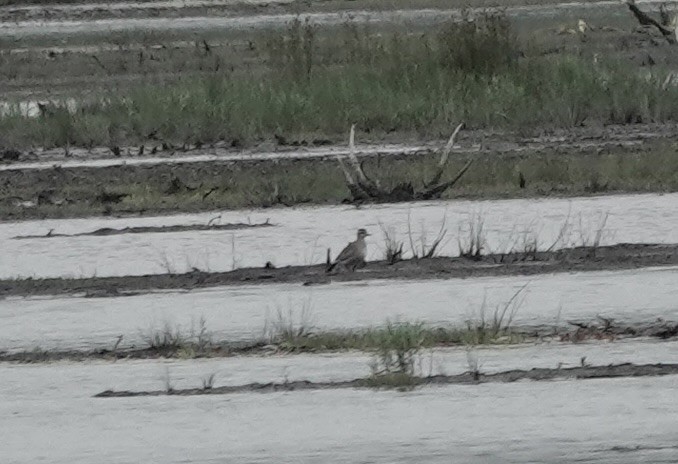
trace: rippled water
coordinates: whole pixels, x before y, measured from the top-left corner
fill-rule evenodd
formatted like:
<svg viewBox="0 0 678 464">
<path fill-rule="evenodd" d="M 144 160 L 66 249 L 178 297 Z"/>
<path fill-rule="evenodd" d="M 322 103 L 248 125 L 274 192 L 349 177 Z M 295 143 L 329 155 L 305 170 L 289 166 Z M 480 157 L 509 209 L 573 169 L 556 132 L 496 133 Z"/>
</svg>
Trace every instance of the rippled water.
<svg viewBox="0 0 678 464">
<path fill-rule="evenodd" d="M 443 255 L 458 256 L 460 242 L 468 241 L 470 225 L 482 218 L 487 251 L 505 251 L 522 246 L 536 236 L 541 250 L 557 243 L 558 247 L 594 242 L 597 231 L 601 229 L 601 244 L 629 243 L 678 243 L 678 194 L 645 194 L 563 199 L 537 199 L 486 201 L 456 201 L 375 205 L 357 208 L 349 206 L 230 211 L 148 218 L 48 220 L 0 224 L 0 245 L 4 251 L 0 264 L 0 278 L 29 277 L 80 277 L 151 274 L 188 271 L 193 267 L 208 271 L 225 271 L 237 267 L 259 267 L 270 261 L 276 266 L 324 263 L 327 248 L 331 248 L 333 257 L 354 237 L 358 228 L 365 227 L 373 234 L 368 239 L 368 260 L 384 259 L 384 241 L 382 228 L 395 232 L 398 239 L 404 242 L 405 255 L 409 256 L 411 245 L 420 250 L 422 236 L 430 244 L 442 227 L 448 231 L 440 250 Z M 54 233 L 70 234 L 91 231 L 104 227 L 119 228 L 138 226 L 185 224 L 204 224 L 218 216 L 221 223 L 270 221 L 275 227 L 229 231 L 213 231 L 133 234 L 112 236 L 66 237 L 14 240 L 15 235 L 44 235 L 54 228 Z"/>
</svg>

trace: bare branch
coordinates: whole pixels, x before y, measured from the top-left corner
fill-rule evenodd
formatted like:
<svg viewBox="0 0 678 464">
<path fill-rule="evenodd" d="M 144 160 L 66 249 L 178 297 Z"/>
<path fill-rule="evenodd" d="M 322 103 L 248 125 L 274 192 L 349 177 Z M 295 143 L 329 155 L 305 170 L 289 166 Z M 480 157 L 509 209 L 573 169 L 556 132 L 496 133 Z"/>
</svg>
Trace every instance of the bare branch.
<svg viewBox="0 0 678 464">
<path fill-rule="evenodd" d="M 342 157 L 338 154 L 336 158 L 340 166 L 345 177 L 346 181 L 349 185 L 354 185 L 356 184 L 354 180 L 343 161 Z"/>
<path fill-rule="evenodd" d="M 337 156 L 337 160 L 344 174 L 346 181 L 348 187 L 354 199 L 359 200 L 366 200 L 371 198 L 371 195 L 365 190 L 364 186 L 354 180 L 346 165 L 345 165 L 341 156 Z"/>
<path fill-rule="evenodd" d="M 640 24 L 646 26 L 654 26 L 662 33 L 669 43 L 673 44 L 677 44 L 676 35 L 676 31 L 662 24 L 639 9 L 636 5 L 635 0 L 625 0 L 630 10 L 634 15 Z"/>
<path fill-rule="evenodd" d="M 438 164 L 438 169 L 435 175 L 427 185 L 427 187 L 438 184 L 443 173 L 444 168 L 449 158 L 449 155 L 455 143 L 457 135 L 464 126 L 464 122 L 461 122 L 456 128 L 453 133 L 450 137 L 444 149 Z"/>
<path fill-rule="evenodd" d="M 363 189 L 364 190 L 377 189 L 378 187 L 377 183 L 368 178 L 361 166 L 355 153 L 355 124 L 353 124 L 350 129 L 349 146 L 349 158 L 358 176 L 358 181 Z"/>
<path fill-rule="evenodd" d="M 457 135 L 464 126 L 465 122 L 461 122 L 455 129 L 453 133 L 449 139 L 444 149 L 443 154 L 439 162 L 439 167 L 443 167 L 446 163 L 450 153 L 455 143 Z"/>
<path fill-rule="evenodd" d="M 436 252 L 442 241 L 445 237 L 448 229 L 444 228 L 445 224 L 445 220 L 443 220 L 443 223 L 439 232 L 436 238 L 433 242 L 430 248 L 422 258 L 433 258 Z"/>
<path fill-rule="evenodd" d="M 450 188 L 455 185 L 468 170 L 471 166 L 475 160 L 471 158 L 464 166 L 453 179 L 445 183 L 435 186 L 424 192 L 420 195 L 424 199 L 428 199 L 435 198 L 439 196 L 446 190 Z"/>
</svg>

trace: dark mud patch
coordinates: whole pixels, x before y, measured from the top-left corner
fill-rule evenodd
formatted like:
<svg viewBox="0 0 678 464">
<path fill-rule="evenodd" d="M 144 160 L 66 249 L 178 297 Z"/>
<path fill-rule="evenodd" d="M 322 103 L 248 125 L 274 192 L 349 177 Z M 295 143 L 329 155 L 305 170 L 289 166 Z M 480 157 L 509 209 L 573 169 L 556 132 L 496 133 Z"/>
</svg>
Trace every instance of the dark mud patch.
<svg viewBox="0 0 678 464">
<path fill-rule="evenodd" d="M 315 152 L 296 149 L 292 151 L 275 148 L 269 153 L 248 152 L 222 147 L 215 159 L 184 161 L 158 160 L 158 164 L 125 164 L 106 166 L 56 164 L 42 169 L 22 169 L 19 163 L 0 171 L 0 184 L 8 194 L 0 200 L 0 219 L 33 219 L 98 216 L 137 216 L 259 207 L 278 207 L 305 204 L 341 204 L 350 196 L 335 156 L 342 147 L 333 147 Z M 475 164 L 444 198 L 503 198 L 583 195 L 677 190 L 678 183 L 672 173 L 676 170 L 675 149 L 671 142 L 678 133 L 673 125 L 638 125 L 562 131 L 528 137 L 510 133 L 472 131 L 464 132 L 441 178 L 452 178 L 470 158 Z M 392 140 L 375 139 L 370 142 L 391 142 L 402 144 L 402 151 L 381 150 L 381 145 L 373 145 L 370 152 L 358 153 L 367 173 L 381 172 L 380 180 L 387 186 L 405 183 L 420 186 L 440 161 L 440 143 L 412 144 L 413 140 L 397 133 Z M 41 153 L 39 159 L 59 163 L 47 153 Z M 115 186 L 115 192 L 102 192 L 103 186 Z M 189 154 L 213 153 L 209 150 L 199 149 Z M 662 170 L 646 170 L 647 166 L 665 166 Z"/>
<path fill-rule="evenodd" d="M 471 372 L 455 375 L 441 375 L 426 377 L 403 377 L 401 387 L 411 388 L 432 385 L 471 385 L 487 383 L 509 383 L 519 381 L 581 380 L 611 378 L 661 376 L 678 374 L 678 364 L 646 364 L 642 365 L 627 363 L 618 365 L 598 366 L 587 366 L 568 368 L 536 368 L 529 370 L 513 370 L 490 374 Z M 187 396 L 213 394 L 217 395 L 256 392 L 263 393 L 333 389 L 360 388 L 380 388 L 384 386 L 380 384 L 378 376 L 347 381 L 329 382 L 294 381 L 282 383 L 254 383 L 242 385 L 174 390 L 134 391 L 119 391 L 107 390 L 93 396 L 99 398 L 153 396 Z"/>
<path fill-rule="evenodd" d="M 164 233 L 194 231 L 212 231 L 235 230 L 254 228 L 269 227 L 275 226 L 267 221 L 266 222 L 253 224 L 241 223 L 219 224 L 204 224 L 182 225 L 160 226 L 149 226 L 127 227 L 119 229 L 113 228 L 101 228 L 93 231 L 73 234 L 68 234 L 54 233 L 52 229 L 46 235 L 24 235 L 12 237 L 12 239 L 34 239 L 64 237 L 95 236 L 106 236 L 127 234 L 150 233 Z"/>
<path fill-rule="evenodd" d="M 350 351 L 371 352 L 377 348 L 370 339 L 370 332 L 377 329 L 321 332 L 310 331 L 291 340 L 283 339 L 264 339 L 237 342 L 221 341 L 204 342 L 188 340 L 172 345 L 136 347 L 117 347 L 123 336 L 111 349 L 83 350 L 45 350 L 38 348 L 28 351 L 12 352 L 0 352 L 0 362 L 33 363 L 44 363 L 60 361 L 76 361 L 97 360 L 110 361 L 123 360 L 192 358 L 190 359 L 253 355 L 319 353 Z M 501 333 L 495 338 L 489 337 L 482 345 L 541 343 L 579 343 L 620 340 L 637 338 L 666 340 L 678 338 L 678 322 L 659 320 L 643 323 L 624 323 L 598 317 L 592 321 L 571 321 L 568 326 L 519 326 L 510 328 L 511 341 L 505 341 L 507 334 Z M 467 347 L 471 329 L 454 327 L 433 327 L 423 330 L 424 348 Z"/>
<path fill-rule="evenodd" d="M 336 281 L 346 282 L 401 279 L 414 280 L 464 278 L 495 276 L 535 275 L 551 273 L 635 269 L 646 267 L 678 265 L 678 244 L 619 244 L 611 246 L 569 248 L 555 251 L 491 254 L 471 258 L 461 257 L 440 257 L 416 260 L 412 259 L 391 264 L 385 261 L 370 262 L 357 272 L 327 274 L 325 265 L 274 267 L 269 263 L 259 268 L 245 268 L 227 272 L 205 272 L 197 270 L 181 274 L 157 274 L 153 275 L 67 279 L 63 278 L 0 280 L 0 296 L 23 296 L 69 294 L 90 297 L 106 297 L 132 295 L 158 290 L 188 290 L 221 286 L 281 283 L 311 285 L 327 284 Z"/>
</svg>

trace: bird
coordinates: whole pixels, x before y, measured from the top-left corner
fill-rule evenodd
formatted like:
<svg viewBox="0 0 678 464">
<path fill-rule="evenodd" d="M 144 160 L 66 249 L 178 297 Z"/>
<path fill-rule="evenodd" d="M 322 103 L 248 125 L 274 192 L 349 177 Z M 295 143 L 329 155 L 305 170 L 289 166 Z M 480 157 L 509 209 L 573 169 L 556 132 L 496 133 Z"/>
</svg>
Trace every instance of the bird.
<svg viewBox="0 0 678 464">
<path fill-rule="evenodd" d="M 358 267 L 364 265 L 366 256 L 366 245 L 365 238 L 370 235 L 363 227 L 357 230 L 357 239 L 354 241 L 349 243 L 339 254 L 333 263 L 328 267 L 327 272 L 331 271 L 339 266 L 346 269 L 353 271 Z"/>
</svg>

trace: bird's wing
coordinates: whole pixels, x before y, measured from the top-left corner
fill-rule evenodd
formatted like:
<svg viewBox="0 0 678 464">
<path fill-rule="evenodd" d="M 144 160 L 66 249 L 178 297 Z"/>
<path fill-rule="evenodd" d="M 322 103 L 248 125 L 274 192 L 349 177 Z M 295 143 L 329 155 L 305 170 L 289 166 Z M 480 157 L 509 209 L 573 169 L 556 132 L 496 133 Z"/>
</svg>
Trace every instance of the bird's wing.
<svg viewBox="0 0 678 464">
<path fill-rule="evenodd" d="M 350 259 L 354 257 L 354 252 L 355 244 L 352 242 L 347 245 L 339 254 L 335 260 L 335 262 L 346 261 L 344 260 Z"/>
</svg>

